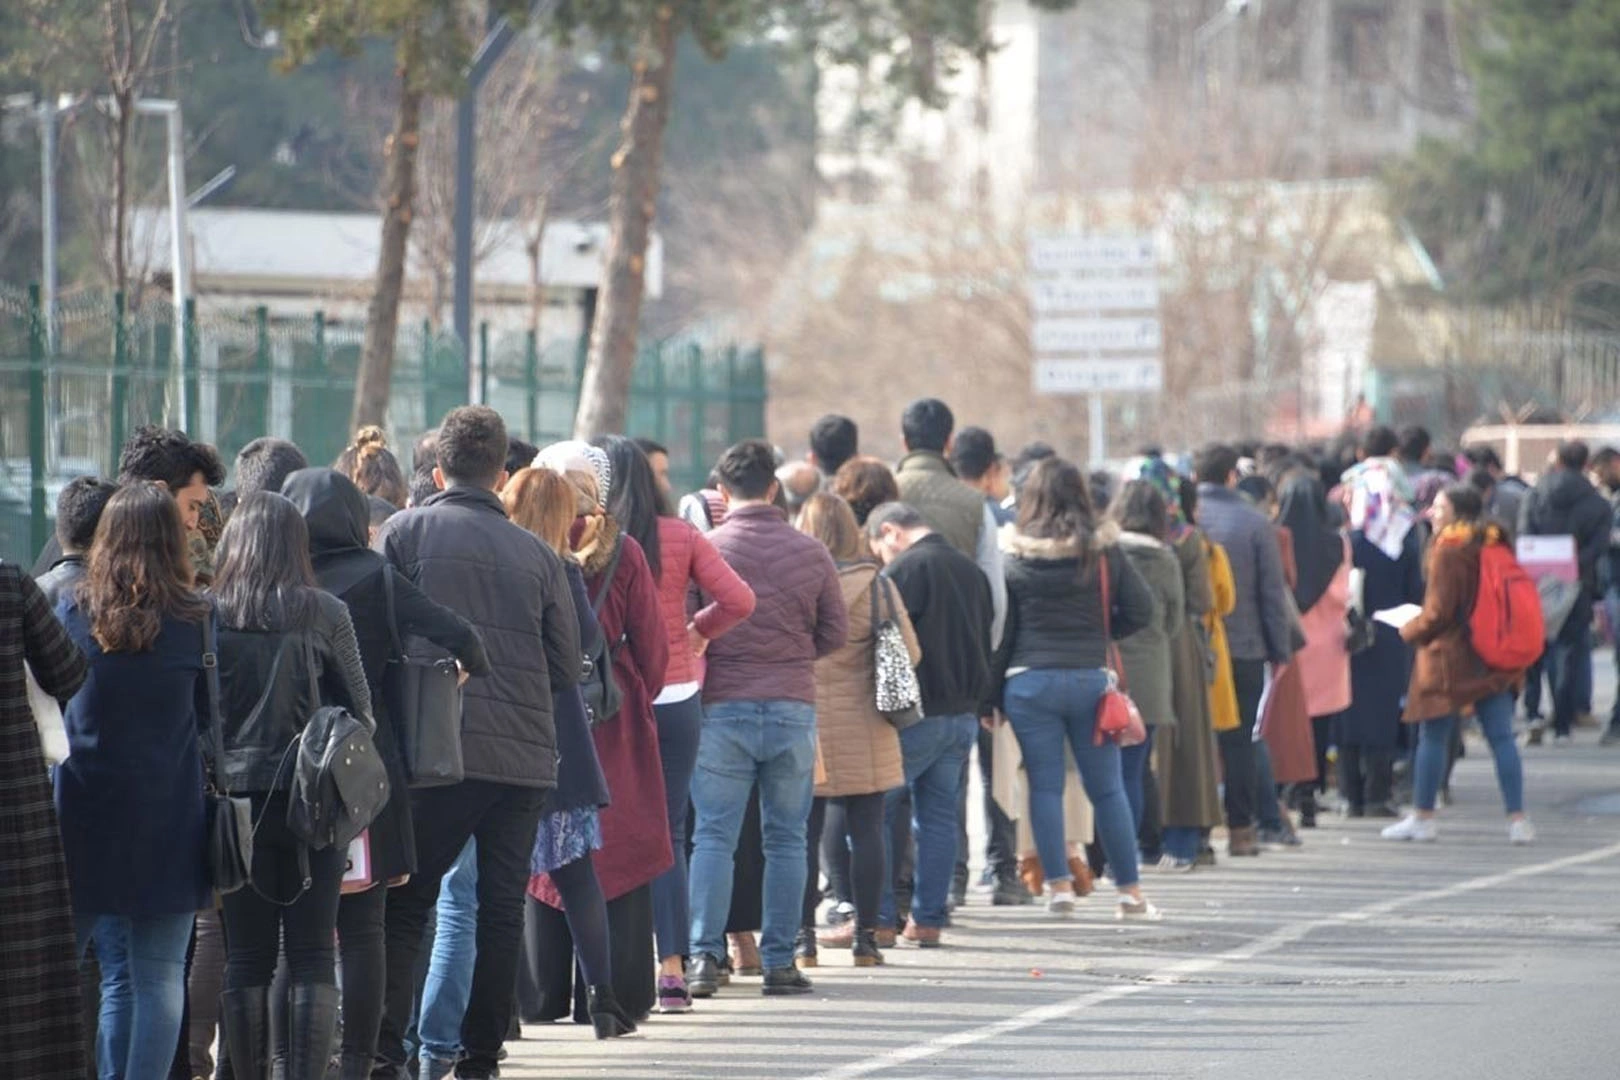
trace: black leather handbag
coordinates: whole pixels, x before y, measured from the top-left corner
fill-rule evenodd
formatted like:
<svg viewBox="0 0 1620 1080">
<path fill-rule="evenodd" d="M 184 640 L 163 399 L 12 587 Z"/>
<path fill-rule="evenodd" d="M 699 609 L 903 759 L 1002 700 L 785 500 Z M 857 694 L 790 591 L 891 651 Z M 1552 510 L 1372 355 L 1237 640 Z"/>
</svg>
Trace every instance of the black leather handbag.
<svg viewBox="0 0 1620 1080">
<path fill-rule="evenodd" d="M 314 851 L 334 846 L 345 847 L 369 826 L 386 804 L 390 793 L 385 765 L 375 746 L 370 728 L 345 708 L 321 705 L 313 645 L 305 636 L 304 657 L 315 710 L 300 733 L 287 812 L 287 828 Z"/>
<path fill-rule="evenodd" d="M 425 788 L 457 784 L 465 778 L 461 734 L 461 698 L 458 667 L 453 659 L 408 656 L 400 640 L 395 607 L 394 567 L 384 566 L 386 615 L 392 644 L 391 654 L 384 671 L 381 690 L 385 710 L 402 734 L 402 751 L 407 779 L 411 788 Z"/>
<path fill-rule="evenodd" d="M 231 795 L 222 783 L 224 755 L 214 612 L 211 605 L 205 619 L 202 661 L 205 675 L 209 711 L 207 731 L 212 762 L 206 800 L 206 860 L 212 887 L 222 895 L 237 891 L 249 883 L 253 840 L 251 804 L 248 798 Z"/>
</svg>

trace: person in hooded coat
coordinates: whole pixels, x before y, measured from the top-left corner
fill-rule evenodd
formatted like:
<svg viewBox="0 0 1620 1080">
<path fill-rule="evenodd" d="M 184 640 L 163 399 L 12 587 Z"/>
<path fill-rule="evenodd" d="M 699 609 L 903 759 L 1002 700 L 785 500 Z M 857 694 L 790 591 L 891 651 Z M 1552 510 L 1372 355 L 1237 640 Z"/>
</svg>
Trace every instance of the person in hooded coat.
<svg viewBox="0 0 1620 1080">
<path fill-rule="evenodd" d="M 374 740 L 387 768 L 393 795 L 368 830 L 371 866 L 371 887 L 341 897 L 337 925 L 342 966 L 342 1080 L 360 1080 L 370 1076 L 384 1004 L 386 886 L 416 872 L 416 848 L 399 717 L 389 715 L 380 685 L 396 639 L 422 638 L 450 653 L 470 676 L 487 675 L 491 667 L 478 631 L 456 613 L 430 599 L 368 546 L 371 511 L 366 496 L 346 477 L 332 469 L 313 468 L 296 471 L 284 481 L 282 492 L 306 520 L 318 586 L 342 600 L 350 612 L 377 725 Z M 392 614 L 384 574 L 393 580 Z"/>
</svg>

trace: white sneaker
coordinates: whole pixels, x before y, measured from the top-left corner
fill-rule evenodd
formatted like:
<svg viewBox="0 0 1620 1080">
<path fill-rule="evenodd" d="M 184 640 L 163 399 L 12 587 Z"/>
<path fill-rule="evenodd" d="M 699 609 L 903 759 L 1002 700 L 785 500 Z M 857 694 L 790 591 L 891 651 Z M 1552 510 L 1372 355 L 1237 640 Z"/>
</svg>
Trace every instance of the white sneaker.
<svg viewBox="0 0 1620 1080">
<path fill-rule="evenodd" d="M 1437 839 L 1437 828 L 1432 819 L 1422 819 L 1413 814 L 1382 830 L 1381 835 L 1384 839 L 1401 841 L 1432 842 Z"/>
<path fill-rule="evenodd" d="M 1071 916 L 1075 912 L 1077 899 L 1073 892 L 1053 892 L 1049 894 L 1047 902 L 1048 914 L 1065 918 Z"/>
<path fill-rule="evenodd" d="M 1192 872 L 1196 867 L 1196 861 L 1180 859 L 1170 854 L 1163 854 L 1157 862 L 1144 867 L 1157 873 L 1174 874 L 1182 874 Z"/>
<path fill-rule="evenodd" d="M 1119 898 L 1116 910 L 1116 919 L 1123 921 L 1139 921 L 1156 922 L 1162 920 L 1162 913 L 1150 902 L 1145 899 L 1138 901 L 1123 893 Z"/>
<path fill-rule="evenodd" d="M 1536 830 L 1528 818 L 1521 818 L 1509 822 L 1508 833 L 1511 845 L 1528 845 L 1534 843 L 1536 836 Z"/>
</svg>

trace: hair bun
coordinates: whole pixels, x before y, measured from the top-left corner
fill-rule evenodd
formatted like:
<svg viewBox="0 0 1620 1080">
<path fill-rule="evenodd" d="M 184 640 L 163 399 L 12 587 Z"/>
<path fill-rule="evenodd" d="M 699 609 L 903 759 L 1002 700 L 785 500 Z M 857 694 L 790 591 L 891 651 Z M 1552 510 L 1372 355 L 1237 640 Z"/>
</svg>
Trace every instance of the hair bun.
<svg viewBox="0 0 1620 1080">
<path fill-rule="evenodd" d="M 357 458 L 364 459 L 388 448 L 388 442 L 386 434 L 380 426 L 374 425 L 368 425 L 361 428 L 355 435 L 354 446 Z"/>
</svg>

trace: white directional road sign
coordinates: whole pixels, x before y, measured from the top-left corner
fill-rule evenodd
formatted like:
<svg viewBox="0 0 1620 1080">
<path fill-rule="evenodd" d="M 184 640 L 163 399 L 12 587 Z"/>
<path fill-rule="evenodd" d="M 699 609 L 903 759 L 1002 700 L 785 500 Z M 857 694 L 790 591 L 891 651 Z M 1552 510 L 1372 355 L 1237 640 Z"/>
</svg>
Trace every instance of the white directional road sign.
<svg viewBox="0 0 1620 1080">
<path fill-rule="evenodd" d="M 1036 391 L 1049 394 L 1084 394 L 1114 392 L 1155 392 L 1163 389 L 1163 365 L 1155 358 L 1132 359 L 1037 359 L 1034 366 Z"/>
<path fill-rule="evenodd" d="M 1093 310 L 1136 311 L 1158 311 L 1159 291 L 1156 277 L 1129 278 L 1105 277 L 1056 277 L 1033 280 L 1030 285 L 1031 306 L 1037 315 L 1061 314 Z"/>
<path fill-rule="evenodd" d="M 1036 319 L 1034 326 L 1034 342 L 1037 356 L 1067 353 L 1087 353 L 1106 350 L 1156 353 L 1160 346 L 1160 326 L 1158 318 L 1092 318 L 1057 317 Z"/>
</svg>

